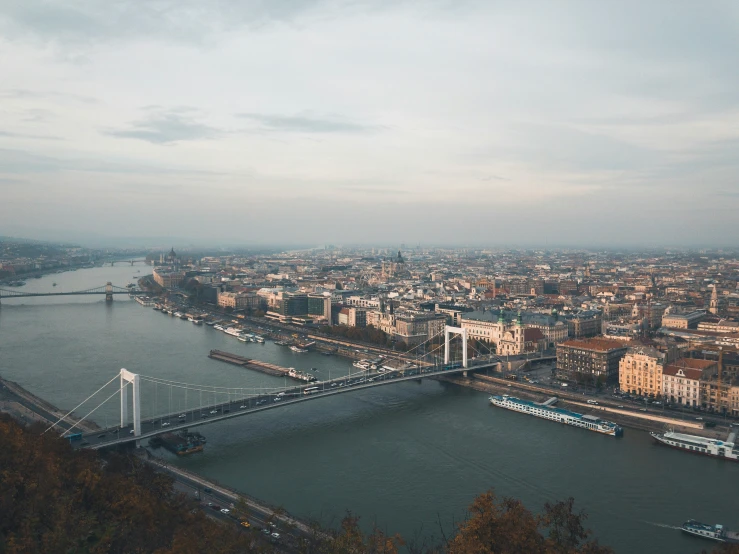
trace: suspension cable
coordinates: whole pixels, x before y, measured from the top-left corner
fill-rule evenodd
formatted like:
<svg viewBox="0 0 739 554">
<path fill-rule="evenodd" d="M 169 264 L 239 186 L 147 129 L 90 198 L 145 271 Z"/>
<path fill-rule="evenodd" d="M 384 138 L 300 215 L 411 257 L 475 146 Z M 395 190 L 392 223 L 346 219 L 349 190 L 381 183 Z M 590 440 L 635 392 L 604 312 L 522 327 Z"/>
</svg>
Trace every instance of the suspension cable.
<svg viewBox="0 0 739 554">
<path fill-rule="evenodd" d="M 87 414 L 71 427 L 62 433 L 62 435 L 69 432 L 86 419 L 106 402 L 122 391 L 125 387 L 129 386 L 130 382 L 126 381 L 117 391 L 115 391 L 107 398 Z"/>
<path fill-rule="evenodd" d="M 234 387 L 230 388 L 220 387 L 224 390 L 217 391 L 208 385 L 201 385 L 187 384 L 179 385 L 171 383 L 164 383 L 148 377 L 140 376 L 141 380 L 177 388 L 188 390 L 192 390 L 221 395 L 233 393 L 246 390 L 248 391 L 265 389 L 268 390 L 278 390 L 284 387 L 273 387 L 269 388 L 265 387 Z"/>
<path fill-rule="evenodd" d="M 46 429 L 42 434 L 43 435 L 62 421 L 96 394 L 108 385 L 114 380 L 119 377 L 119 373 L 111 379 L 96 391 L 89 396 L 74 408 Z"/>
</svg>

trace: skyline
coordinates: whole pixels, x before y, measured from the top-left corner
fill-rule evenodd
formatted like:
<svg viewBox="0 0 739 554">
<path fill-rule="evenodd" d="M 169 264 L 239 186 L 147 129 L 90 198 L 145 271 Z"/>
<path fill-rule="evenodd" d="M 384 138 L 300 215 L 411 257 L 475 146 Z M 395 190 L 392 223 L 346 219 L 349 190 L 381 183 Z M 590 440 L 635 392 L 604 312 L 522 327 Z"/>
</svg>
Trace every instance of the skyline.
<svg viewBox="0 0 739 554">
<path fill-rule="evenodd" d="M 40 239 L 113 241 L 176 237 L 199 244 L 401 244 L 630 247 L 729 245 L 739 226 L 735 214 L 739 208 L 739 100 L 733 54 L 739 47 L 739 6 L 730 2 L 711 2 L 711 8 L 662 2 L 608 6 L 574 2 L 489 5 L 475 2 L 393 3 L 298 1 L 287 4 L 237 3 L 223 0 L 203 8 L 196 2 L 119 3 L 113 10 L 85 1 L 49 6 L 39 2 L 0 6 L 0 57 L 2 122 L 0 126 L 0 234 Z"/>
</svg>

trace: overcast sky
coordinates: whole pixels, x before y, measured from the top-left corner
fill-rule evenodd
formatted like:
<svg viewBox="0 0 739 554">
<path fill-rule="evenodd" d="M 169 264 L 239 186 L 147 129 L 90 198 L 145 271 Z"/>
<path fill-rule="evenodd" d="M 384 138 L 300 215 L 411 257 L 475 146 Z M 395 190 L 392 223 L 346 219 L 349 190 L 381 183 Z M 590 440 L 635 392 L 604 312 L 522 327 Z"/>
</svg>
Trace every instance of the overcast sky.
<svg viewBox="0 0 739 554">
<path fill-rule="evenodd" d="M 737 244 L 739 218 L 739 1 L 518 1 L 210 0 L 74 1 L 0 0 L 0 234 L 47 238 L 179 236 L 204 242 L 293 243 L 408 243 L 638 245 Z"/>
</svg>

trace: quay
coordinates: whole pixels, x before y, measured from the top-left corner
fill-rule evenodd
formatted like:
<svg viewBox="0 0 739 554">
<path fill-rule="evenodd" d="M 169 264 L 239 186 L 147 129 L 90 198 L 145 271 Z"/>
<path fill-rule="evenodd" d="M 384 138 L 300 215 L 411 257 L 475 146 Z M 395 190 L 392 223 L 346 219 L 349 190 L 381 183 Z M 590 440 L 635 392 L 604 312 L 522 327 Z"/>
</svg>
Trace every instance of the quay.
<svg viewBox="0 0 739 554">
<path fill-rule="evenodd" d="M 63 411 L 46 401 L 31 393 L 16 383 L 0 377 L 0 411 L 8 413 L 20 421 L 29 423 L 38 422 L 51 425 L 65 415 Z M 77 423 L 76 430 L 89 433 L 97 431 L 101 428 L 92 421 L 85 421 L 81 422 L 71 414 L 63 422 L 59 423 L 59 428 L 66 429 Z"/>
<path fill-rule="evenodd" d="M 306 382 L 306 379 L 299 377 L 297 373 L 293 370 L 263 361 L 248 358 L 231 353 L 219 350 L 210 350 L 208 357 L 212 359 L 254 370 L 273 376 L 286 377 L 302 382 Z"/>
<path fill-rule="evenodd" d="M 653 431 L 656 425 L 663 427 L 668 424 L 671 428 L 679 429 L 693 433 L 700 429 L 701 435 L 716 438 L 725 437 L 725 432 L 719 427 L 708 432 L 700 422 L 669 417 L 651 412 L 645 412 L 615 408 L 609 400 L 598 399 L 599 405 L 593 405 L 583 402 L 582 398 L 574 394 L 557 391 L 558 398 L 566 404 L 571 404 L 579 412 L 604 417 L 622 426 L 647 431 Z M 468 377 L 456 376 L 436 376 L 435 379 L 465 387 L 482 392 L 497 394 L 509 394 L 515 390 L 517 396 L 528 399 L 538 401 L 542 395 L 551 396 L 553 391 L 545 388 L 518 382 L 513 382 L 500 378 L 477 374 Z"/>
</svg>

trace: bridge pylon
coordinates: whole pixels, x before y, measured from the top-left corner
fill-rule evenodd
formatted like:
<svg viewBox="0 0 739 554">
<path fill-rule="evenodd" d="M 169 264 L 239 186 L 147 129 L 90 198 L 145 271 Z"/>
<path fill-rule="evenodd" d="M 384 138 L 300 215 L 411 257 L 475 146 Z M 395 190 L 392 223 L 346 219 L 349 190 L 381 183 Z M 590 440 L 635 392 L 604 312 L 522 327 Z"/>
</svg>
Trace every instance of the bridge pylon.
<svg viewBox="0 0 739 554">
<path fill-rule="evenodd" d="M 108 302 L 112 302 L 113 300 L 113 291 L 112 282 L 107 282 L 105 289 L 105 301 Z"/>
<path fill-rule="evenodd" d="M 462 339 L 463 368 L 467 368 L 468 366 L 467 339 L 468 339 L 467 332 L 467 328 L 445 326 L 445 338 L 444 361 L 445 365 L 449 363 L 449 357 L 450 353 L 449 350 L 450 334 L 452 333 L 461 335 Z"/>
<path fill-rule="evenodd" d="M 130 384 L 133 391 L 133 424 L 134 436 L 141 436 L 141 430 L 140 392 L 140 376 L 122 368 L 120 371 L 121 419 L 120 423 L 121 427 L 127 426 L 129 422 L 128 413 L 128 388 L 126 385 Z"/>
</svg>

